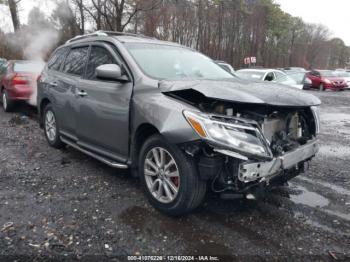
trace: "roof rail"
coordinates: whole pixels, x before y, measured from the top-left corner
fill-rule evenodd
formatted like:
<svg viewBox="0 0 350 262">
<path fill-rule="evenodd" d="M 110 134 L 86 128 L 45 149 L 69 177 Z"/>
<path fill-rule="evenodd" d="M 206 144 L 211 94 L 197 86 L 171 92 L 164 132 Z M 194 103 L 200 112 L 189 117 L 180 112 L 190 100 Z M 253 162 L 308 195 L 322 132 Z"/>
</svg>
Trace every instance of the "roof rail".
<svg viewBox="0 0 350 262">
<path fill-rule="evenodd" d="M 130 36 L 146 38 L 151 39 L 156 39 L 156 38 L 143 35 L 143 34 L 126 33 L 124 32 L 113 31 L 109 31 L 101 30 L 103 31 L 98 31 L 104 33 L 108 35 L 121 36 Z"/>
<path fill-rule="evenodd" d="M 97 31 L 89 34 L 79 35 L 78 35 L 71 39 L 65 42 L 68 43 L 73 42 L 79 40 L 90 37 L 97 36 L 108 36 L 107 34 L 102 31 Z"/>
<path fill-rule="evenodd" d="M 73 38 L 65 42 L 68 43 L 80 40 L 86 38 L 97 36 L 130 36 L 146 38 L 151 39 L 155 39 L 154 37 L 150 37 L 140 34 L 127 33 L 123 32 L 113 31 L 108 31 L 100 30 L 89 34 L 79 35 L 78 35 Z"/>
</svg>

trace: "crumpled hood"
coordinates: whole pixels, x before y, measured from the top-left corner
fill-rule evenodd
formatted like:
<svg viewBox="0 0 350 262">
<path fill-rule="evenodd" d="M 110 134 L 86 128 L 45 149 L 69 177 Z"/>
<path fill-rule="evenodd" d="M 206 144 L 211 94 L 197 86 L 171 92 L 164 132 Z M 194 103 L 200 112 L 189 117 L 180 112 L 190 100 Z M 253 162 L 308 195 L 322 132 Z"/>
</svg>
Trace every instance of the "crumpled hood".
<svg viewBox="0 0 350 262">
<path fill-rule="evenodd" d="M 217 99 L 241 103 L 262 104 L 277 106 L 300 107 L 319 105 L 321 102 L 318 98 L 313 95 L 309 94 L 304 91 L 283 85 L 269 82 L 268 83 L 262 82 L 252 82 L 235 78 L 236 79 L 222 80 L 163 80 L 159 82 L 159 89 L 164 93 L 189 89 L 193 89 L 207 97 Z"/>
</svg>

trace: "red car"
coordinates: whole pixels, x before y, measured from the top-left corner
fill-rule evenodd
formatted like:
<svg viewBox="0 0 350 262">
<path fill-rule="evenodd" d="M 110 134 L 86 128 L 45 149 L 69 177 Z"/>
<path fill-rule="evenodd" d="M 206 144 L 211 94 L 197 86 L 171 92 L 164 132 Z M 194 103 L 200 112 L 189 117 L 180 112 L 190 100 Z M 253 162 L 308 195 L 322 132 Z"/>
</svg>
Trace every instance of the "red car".
<svg viewBox="0 0 350 262">
<path fill-rule="evenodd" d="M 348 87 L 347 82 L 344 78 L 339 77 L 335 71 L 327 70 L 313 70 L 307 74 L 307 76 L 312 82 L 312 88 L 315 88 L 320 90 L 323 91 L 327 89 L 336 90 L 343 90 Z"/>
<path fill-rule="evenodd" d="M 41 72 L 44 67 L 45 63 L 38 61 L 16 60 L 10 60 L 7 65 L 6 71 L 0 78 L 0 85 L 1 97 L 3 108 L 6 112 L 11 111 L 17 101 L 27 101 L 32 103 L 30 104 L 36 105 L 36 81 Z"/>
</svg>

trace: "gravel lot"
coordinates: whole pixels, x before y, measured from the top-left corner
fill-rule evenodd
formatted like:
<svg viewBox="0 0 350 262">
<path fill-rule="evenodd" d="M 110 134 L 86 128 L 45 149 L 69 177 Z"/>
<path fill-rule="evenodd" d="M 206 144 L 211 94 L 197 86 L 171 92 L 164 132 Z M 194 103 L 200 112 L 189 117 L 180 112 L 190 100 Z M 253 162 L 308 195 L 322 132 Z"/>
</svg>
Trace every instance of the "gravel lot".
<svg viewBox="0 0 350 262">
<path fill-rule="evenodd" d="M 350 259 L 350 92 L 312 92 L 323 100 L 321 111 L 322 129 L 320 152 L 311 164 L 307 172 L 291 181 L 289 186 L 273 190 L 264 201 L 222 201 L 211 193 L 202 207 L 191 215 L 181 218 L 170 218 L 155 211 L 147 202 L 136 179 L 132 178 L 127 171 L 114 170 L 71 148 L 60 150 L 51 149 L 46 143 L 43 132 L 38 126 L 35 111 L 24 106 L 14 113 L 6 114 L 0 109 L 0 261 L 56 260 L 106 261 L 127 261 L 126 255 L 216 255 L 223 261 L 252 261 L 277 260 L 328 261 Z"/>
</svg>

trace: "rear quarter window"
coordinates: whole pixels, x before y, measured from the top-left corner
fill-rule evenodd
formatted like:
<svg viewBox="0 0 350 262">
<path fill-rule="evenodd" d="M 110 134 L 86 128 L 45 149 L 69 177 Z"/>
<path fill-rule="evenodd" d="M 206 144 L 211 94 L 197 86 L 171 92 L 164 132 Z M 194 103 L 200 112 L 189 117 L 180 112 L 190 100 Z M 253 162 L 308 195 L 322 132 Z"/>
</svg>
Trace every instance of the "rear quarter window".
<svg viewBox="0 0 350 262">
<path fill-rule="evenodd" d="M 65 55 L 67 50 L 67 48 L 60 48 L 62 49 L 58 49 L 52 56 L 48 62 L 48 68 L 51 70 L 59 71 L 62 64 L 64 60 Z"/>
</svg>

